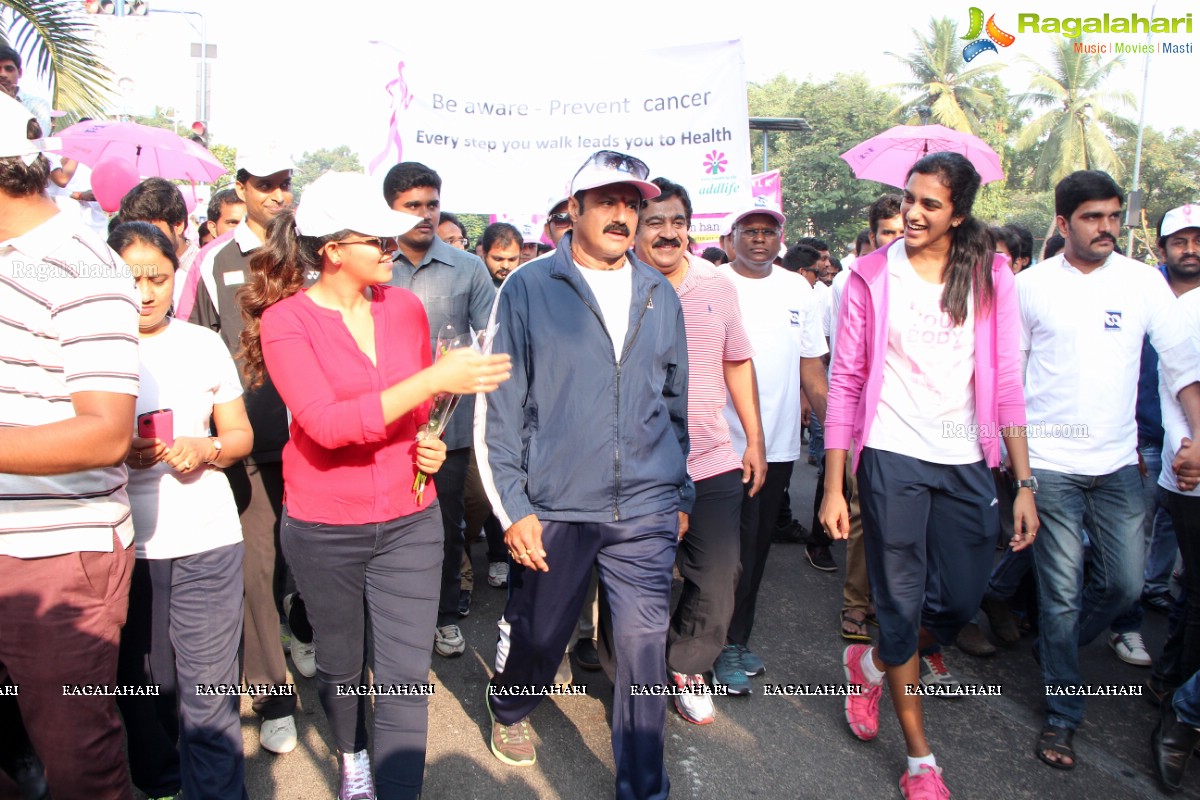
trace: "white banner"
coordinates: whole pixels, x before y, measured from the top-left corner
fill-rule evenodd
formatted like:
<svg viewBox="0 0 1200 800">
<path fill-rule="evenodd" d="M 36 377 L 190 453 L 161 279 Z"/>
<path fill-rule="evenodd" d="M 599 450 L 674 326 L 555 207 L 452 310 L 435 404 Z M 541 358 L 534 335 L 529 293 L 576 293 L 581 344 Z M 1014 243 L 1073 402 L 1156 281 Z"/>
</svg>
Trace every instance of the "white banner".
<svg viewBox="0 0 1200 800">
<path fill-rule="evenodd" d="M 376 123 L 387 128 L 387 146 L 371 158 L 369 172 L 381 176 L 399 160 L 423 162 L 443 178 L 442 207 L 456 212 L 521 215 L 546 214 L 551 204 L 565 197 L 570 178 L 592 152 L 606 148 L 638 156 L 649 165 L 651 177 L 664 176 L 688 188 L 696 212 L 726 212 L 749 202 L 751 179 L 748 119 L 742 43 L 737 40 L 622 54 L 588 52 L 582 45 L 567 59 L 550 58 L 536 48 L 490 60 L 447 59 L 436 47 L 415 37 L 401 44 L 377 46 L 384 87 L 392 100 L 389 116 Z"/>
</svg>

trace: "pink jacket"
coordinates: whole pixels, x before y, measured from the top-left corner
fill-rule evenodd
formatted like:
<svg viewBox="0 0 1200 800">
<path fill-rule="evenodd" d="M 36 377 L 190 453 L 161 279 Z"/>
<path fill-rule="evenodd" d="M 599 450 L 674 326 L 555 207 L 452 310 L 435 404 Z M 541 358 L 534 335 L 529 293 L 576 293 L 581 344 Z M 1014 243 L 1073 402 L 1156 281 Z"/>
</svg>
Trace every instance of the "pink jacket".
<svg viewBox="0 0 1200 800">
<path fill-rule="evenodd" d="M 857 260 L 846 283 L 840 309 L 834 358 L 831 371 L 825 427 L 825 448 L 849 450 L 854 442 L 851 470 L 855 470 L 879 402 L 888 337 L 889 288 L 886 247 Z M 1021 366 L 1019 308 L 1014 277 L 1004 258 L 997 256 L 993 261 L 994 300 L 991 308 L 975 313 L 975 404 L 979 438 L 987 464 L 992 468 L 1000 464 L 999 432 L 1003 427 L 1026 425 Z M 904 246 L 902 238 L 890 246 Z"/>
</svg>

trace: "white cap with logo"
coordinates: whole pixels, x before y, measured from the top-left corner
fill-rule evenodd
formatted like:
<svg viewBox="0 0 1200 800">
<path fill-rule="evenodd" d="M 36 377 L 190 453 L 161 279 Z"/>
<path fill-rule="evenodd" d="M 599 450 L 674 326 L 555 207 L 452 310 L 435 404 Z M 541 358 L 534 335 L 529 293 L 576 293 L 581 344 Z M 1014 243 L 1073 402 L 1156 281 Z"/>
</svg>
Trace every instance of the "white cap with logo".
<svg viewBox="0 0 1200 800">
<path fill-rule="evenodd" d="M 17 100 L 6 94 L 0 92 L 0 157 L 20 157 L 26 165 L 32 164 L 38 155 L 45 152 L 58 150 L 62 144 L 57 137 L 28 139 L 28 122 L 36 116 Z"/>
<path fill-rule="evenodd" d="M 236 160 L 236 167 L 238 171 L 244 170 L 252 176 L 261 177 L 270 176 L 282 171 L 290 171 L 296 168 L 291 156 L 276 143 L 263 143 L 256 146 L 247 146 L 239 149 Z"/>
<path fill-rule="evenodd" d="M 355 173 L 326 172 L 305 189 L 295 216 L 297 230 L 302 236 L 321 237 L 344 231 L 353 231 L 364 235 L 385 236 L 401 236 L 421 222 L 421 217 L 392 210 L 384 201 L 377 181 L 366 175 Z"/>
<path fill-rule="evenodd" d="M 630 184 L 638 189 L 644 200 L 653 199 L 661 193 L 658 187 L 648 180 L 649 170 L 646 164 L 638 158 L 610 150 L 601 150 L 593 154 L 580 168 L 572 179 L 570 186 L 570 194 L 614 184 Z"/>
<path fill-rule="evenodd" d="M 1189 204 L 1169 210 L 1163 219 L 1159 232 L 1159 238 L 1164 238 L 1187 228 L 1200 228 L 1200 205 Z"/>
</svg>

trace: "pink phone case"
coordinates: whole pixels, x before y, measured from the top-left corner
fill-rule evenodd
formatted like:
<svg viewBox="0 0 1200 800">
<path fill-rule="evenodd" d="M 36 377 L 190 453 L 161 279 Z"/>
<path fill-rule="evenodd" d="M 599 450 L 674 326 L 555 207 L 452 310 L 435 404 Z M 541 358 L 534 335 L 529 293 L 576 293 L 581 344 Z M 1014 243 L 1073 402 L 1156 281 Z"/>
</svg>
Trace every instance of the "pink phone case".
<svg viewBox="0 0 1200 800">
<path fill-rule="evenodd" d="M 169 409 L 160 409 L 139 415 L 137 419 L 137 426 L 138 436 L 145 438 L 156 438 L 160 440 L 168 447 L 173 447 L 173 411 Z"/>
</svg>

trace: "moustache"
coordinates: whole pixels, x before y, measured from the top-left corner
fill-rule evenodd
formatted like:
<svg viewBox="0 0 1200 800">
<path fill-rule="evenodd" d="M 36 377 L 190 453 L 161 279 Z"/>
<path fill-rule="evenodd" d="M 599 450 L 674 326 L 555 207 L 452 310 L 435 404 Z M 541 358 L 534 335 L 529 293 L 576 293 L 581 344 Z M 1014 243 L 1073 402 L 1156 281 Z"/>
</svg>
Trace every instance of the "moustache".
<svg viewBox="0 0 1200 800">
<path fill-rule="evenodd" d="M 612 223 L 604 228 L 604 233 L 614 232 L 619 233 L 624 236 L 630 236 L 630 229 L 625 223 Z"/>
<path fill-rule="evenodd" d="M 657 238 L 652 244 L 652 248 L 664 247 L 668 246 L 677 247 L 681 246 L 681 242 L 676 238 L 666 239 L 668 238 Z"/>
<path fill-rule="evenodd" d="M 1094 244 L 1106 241 L 1116 244 L 1116 239 L 1110 234 L 1104 233 L 1106 234 L 1101 234 L 1092 240 L 1091 243 Z"/>
</svg>

